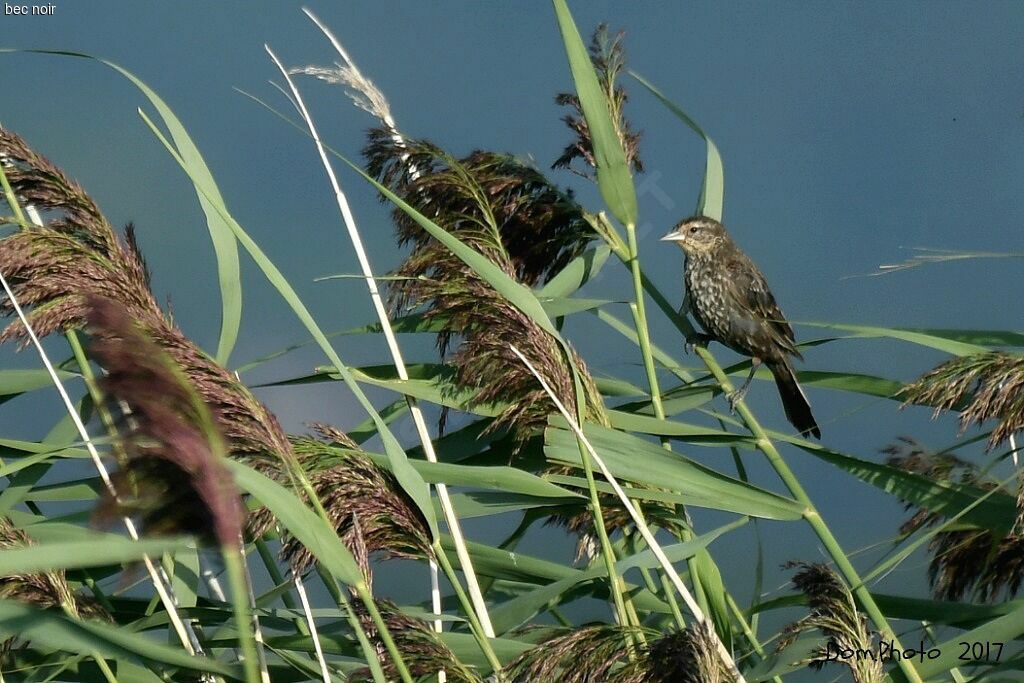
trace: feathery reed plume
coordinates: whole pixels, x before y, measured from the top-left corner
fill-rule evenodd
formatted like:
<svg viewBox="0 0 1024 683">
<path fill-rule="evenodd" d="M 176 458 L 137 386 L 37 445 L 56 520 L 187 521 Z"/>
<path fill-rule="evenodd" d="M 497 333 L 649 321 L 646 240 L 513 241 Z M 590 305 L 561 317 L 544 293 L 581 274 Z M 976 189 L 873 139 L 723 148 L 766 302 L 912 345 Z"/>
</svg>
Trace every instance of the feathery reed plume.
<svg viewBox="0 0 1024 683">
<path fill-rule="evenodd" d="M 39 336 L 82 327 L 87 313 L 86 298 L 93 295 L 116 302 L 147 337 L 153 340 L 185 374 L 213 413 L 233 455 L 251 461 L 266 471 L 277 471 L 280 458 L 291 458 L 290 444 L 274 416 L 232 375 L 189 340 L 159 306 L 150 289 L 148 273 L 130 224 L 121 239 L 86 192 L 49 161 L 35 153 L 21 138 L 0 127 L 0 154 L 12 165 L 5 171 L 18 197 L 42 210 L 47 218 L 46 226 L 28 226 L 0 239 L 0 269 L 10 281 L 19 302 L 28 310 L 28 321 Z M 19 320 L 14 320 L 0 334 L 0 342 L 26 338 Z M 12 313 L 10 301 L 0 302 L 0 316 Z"/>
<path fill-rule="evenodd" d="M 210 411 L 189 383 L 185 375 L 162 350 L 137 327 L 118 303 L 91 295 L 86 299 L 88 328 L 91 340 L 91 354 L 107 372 L 100 383 L 113 408 L 124 403 L 130 410 L 124 421 L 129 428 L 120 435 L 127 460 L 115 477 L 118 496 L 105 495 L 97 511 L 99 518 L 140 517 L 143 529 L 149 533 L 187 532 L 214 541 L 222 548 L 239 546 L 244 515 L 242 504 L 229 472 L 219 460 L 225 448 Z"/>
<path fill-rule="evenodd" d="M 1002 537 L 984 529 L 961 529 L 938 532 L 930 542 L 928 548 L 932 556 L 929 568 L 929 580 L 937 598 L 949 600 L 958 600 L 971 593 L 981 600 L 992 601 L 1017 593 L 1024 581 L 1024 533 L 1020 495 L 1018 491 L 1017 518 L 1010 533 Z M 891 466 L 938 481 L 969 485 L 983 491 L 990 491 L 998 485 L 983 478 L 975 465 L 950 454 L 933 454 L 912 439 L 902 438 L 899 443 L 888 446 L 883 452 L 889 455 L 888 462 Z M 919 507 L 899 530 L 906 534 L 941 523 L 945 516 Z M 914 507 L 907 502 L 908 509 Z"/>
<path fill-rule="evenodd" d="M 729 669 L 716 654 L 716 640 L 710 622 L 695 623 L 683 630 L 668 634 L 649 643 L 645 656 L 642 660 L 646 670 L 643 677 L 635 678 L 635 683 L 730 683 L 735 680 Z"/>
<path fill-rule="evenodd" d="M 559 681 L 563 683 L 624 683 L 630 679 L 621 678 L 624 664 L 630 660 L 630 642 L 636 642 L 641 629 L 601 624 L 577 627 L 545 638 L 541 643 L 524 652 L 506 666 L 503 672 L 505 679 L 512 683 L 531 683 L 535 681 Z"/>
<path fill-rule="evenodd" d="M 582 252 L 594 235 L 581 207 L 574 201 L 571 193 L 550 183 L 543 174 L 510 155 L 479 150 L 459 159 L 427 140 L 396 138 L 390 130 L 375 127 L 368 132 L 368 142 L 363 152 L 369 173 L 430 219 L 503 267 L 509 274 L 530 287 L 546 281 Z M 454 257 L 398 207 L 393 212 L 399 245 L 412 244 L 413 252 L 396 274 L 413 277 L 449 269 L 431 266 L 438 257 L 449 261 Z M 392 283 L 392 302 L 401 302 L 402 284 Z"/>
<path fill-rule="evenodd" d="M 594 558 L 600 553 L 599 544 L 590 510 L 573 514 L 554 514 L 548 519 L 547 524 L 563 527 L 578 538 L 575 558 L 577 562 L 584 558 Z M 693 532 L 682 520 L 682 509 L 674 504 L 655 501 L 644 501 L 643 510 L 649 523 L 667 531 L 677 538 L 681 539 L 686 537 L 687 532 Z M 609 533 L 619 530 L 628 529 L 632 524 L 632 519 L 615 495 L 603 493 L 599 495 L 605 527 Z M 557 467 L 548 469 L 549 473 L 565 475 L 578 475 L 579 471 L 566 467 Z M 634 488 L 652 488 L 633 484 Z"/>
<path fill-rule="evenodd" d="M 0 598 L 16 600 L 43 608 L 62 608 L 67 610 L 71 616 L 110 619 L 106 611 L 95 601 L 72 590 L 62 570 L 27 574 L 8 574 L 0 576 Z M 8 517 L 2 516 L 0 520 L 0 550 L 30 547 L 34 543 L 27 534 L 14 526 Z"/>
<path fill-rule="evenodd" d="M 619 31 L 613 38 L 609 36 L 607 24 L 599 24 L 592 37 L 589 52 L 618 137 L 625 153 L 627 163 L 637 172 L 643 172 L 643 165 L 639 155 L 639 144 L 641 133 L 632 131 L 629 121 L 625 118 L 624 109 L 628 97 L 624 89 L 617 84 L 617 79 L 625 64 L 623 43 L 624 33 Z M 592 169 L 596 168 L 592 142 L 589 129 L 583 114 L 578 96 L 573 93 L 563 93 L 556 96 L 556 104 L 571 107 L 576 113 L 564 116 L 563 120 L 577 138 L 565 148 L 562 155 L 553 163 L 552 168 L 563 168 L 588 178 L 590 173 L 573 168 L 573 162 L 579 158 Z"/>
<path fill-rule="evenodd" d="M 404 613 L 390 601 L 378 600 L 376 604 L 382 615 L 388 630 L 393 634 L 396 645 L 412 676 L 417 680 L 429 680 L 435 677 L 439 671 L 445 671 L 448 680 L 457 683 L 483 683 L 483 678 L 475 669 L 464 664 L 440 638 L 427 621 L 412 617 Z M 386 656 L 384 646 L 380 643 L 376 628 L 362 604 L 354 604 L 354 608 L 370 640 L 376 644 L 387 680 L 399 680 L 391 658 Z M 369 669 L 361 669 L 351 673 L 351 680 L 361 682 L 373 681 Z"/>
<path fill-rule="evenodd" d="M 336 61 L 333 67 L 326 67 L 311 65 L 289 69 L 289 73 L 312 76 L 329 84 L 343 86 L 345 92 L 355 105 L 385 123 L 393 122 L 390 106 L 386 98 L 376 85 L 350 64 L 342 64 Z"/>
<path fill-rule="evenodd" d="M 905 404 L 921 404 L 935 407 L 935 417 L 943 410 L 960 410 L 961 432 L 973 423 L 980 423 L 991 418 L 1000 420 L 987 442 L 990 450 L 1024 427 L 1024 356 L 1002 352 L 987 352 L 974 355 L 958 357 L 941 364 L 901 391 Z"/>
<path fill-rule="evenodd" d="M 372 129 L 365 152 L 369 172 L 436 223 L 466 242 L 513 278 L 531 287 L 548 279 L 582 251 L 593 235 L 580 207 L 566 194 L 549 183 L 540 173 L 505 155 L 479 151 L 459 160 L 429 142 L 396 138 L 389 130 Z M 479 404 L 503 404 L 508 406 L 491 426 L 492 430 L 508 428 L 520 442 L 540 431 L 552 409 L 546 397 L 508 349 L 508 342 L 515 341 L 544 373 L 566 403 L 576 409 L 575 393 L 571 370 L 557 341 L 506 300 L 399 208 L 394 213 L 399 243 L 412 245 L 412 253 L 392 275 L 403 278 L 390 283 L 389 300 L 394 310 L 420 310 L 426 319 L 444 324 L 437 341 L 443 356 L 454 337 L 461 336 L 461 343 L 451 359 L 457 385 L 474 390 L 472 400 Z M 580 357 L 573 352 L 573 361 L 581 368 L 590 418 L 606 423 L 602 402 Z"/>
<path fill-rule="evenodd" d="M 736 680 L 717 656 L 715 638 L 708 623 L 701 623 L 682 630 L 662 634 L 650 629 L 609 625 L 584 626 L 543 641 L 512 661 L 503 671 L 509 683 L 531 683 L 535 681 L 557 681 L 571 683 L 728 683 Z M 631 660 L 627 636 L 636 643 L 641 632 L 647 637 L 647 644 L 633 648 Z"/>
<path fill-rule="evenodd" d="M 0 575 L 0 599 L 10 599 L 33 605 L 45 609 L 63 609 L 70 617 L 99 619 L 110 621 L 110 616 L 98 603 L 72 590 L 62 570 L 25 574 L 12 574 Z M 34 543 L 24 532 L 14 526 L 8 517 L 0 515 L 0 551 L 30 546 Z M 19 642 L 18 637 L 12 637 L 0 643 L 0 663 L 4 662 L 8 653 L 14 648 L 27 643 Z"/>
<path fill-rule="evenodd" d="M 874 633 L 869 629 L 867 618 L 858 611 L 852 592 L 835 571 L 825 565 L 790 561 L 783 568 L 797 568 L 792 582 L 807 597 L 810 608 L 809 614 L 788 627 L 778 646 L 779 651 L 793 642 L 800 633 L 816 628 L 829 638 L 827 645 L 816 653 L 809 661 L 812 667 L 820 669 L 828 660 L 827 655 L 829 651 L 878 652 Z M 885 677 L 880 657 L 849 657 L 842 661 L 850 668 L 854 683 L 880 683 Z"/>
<path fill-rule="evenodd" d="M 333 427 L 315 423 L 314 428 L 321 438 L 292 437 L 294 450 L 313 487 L 339 536 L 357 557 L 378 553 L 389 558 L 418 558 L 432 556 L 429 528 L 418 509 L 400 487 L 391 472 L 373 462 L 347 435 Z M 282 540 L 282 553 L 296 573 L 302 574 L 312 566 L 314 559 L 310 551 L 287 532 Z M 257 511 L 253 516 L 269 520 L 267 511 Z M 364 573 L 369 577 L 369 566 L 363 562 Z"/>
</svg>

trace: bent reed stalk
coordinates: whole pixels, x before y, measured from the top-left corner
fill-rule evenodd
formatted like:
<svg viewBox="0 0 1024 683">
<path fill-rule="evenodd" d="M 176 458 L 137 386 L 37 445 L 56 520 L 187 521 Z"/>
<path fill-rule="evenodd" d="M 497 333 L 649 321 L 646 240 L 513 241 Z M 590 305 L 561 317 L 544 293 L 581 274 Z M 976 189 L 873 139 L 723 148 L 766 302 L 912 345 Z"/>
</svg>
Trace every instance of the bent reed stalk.
<svg viewBox="0 0 1024 683">
<path fill-rule="evenodd" d="M 289 86 L 293 100 L 312 138 L 334 195 L 365 279 L 373 307 L 378 319 L 399 378 L 404 381 L 409 380 L 409 374 L 395 335 L 353 215 L 345 195 L 340 186 L 314 122 L 294 81 L 273 52 L 268 48 L 268 52 Z M 440 483 L 436 486 L 439 499 L 465 575 L 476 614 L 487 638 L 494 638 L 494 631 L 465 543 L 461 528 L 445 484 Z M 426 459 L 430 462 L 438 461 L 422 410 L 414 396 L 405 396 Z M 303 10 L 327 36 L 343 58 L 351 65 L 351 60 L 330 31 L 308 10 Z M 431 601 L 436 605 L 440 595 L 435 591 Z"/>
<path fill-rule="evenodd" d="M 692 614 L 699 623 L 709 623 L 708 619 L 668 559 L 655 537 L 637 511 L 635 506 L 589 441 L 577 421 L 567 410 L 538 371 L 515 346 L 510 346 L 511 350 L 533 374 L 574 433 L 587 454 L 598 466 L 632 519 L 637 529 L 659 561 L 663 570 L 683 598 Z M 746 683 L 732 656 L 712 626 L 710 629 L 715 641 L 717 653 L 735 678 L 737 683 Z"/>
</svg>

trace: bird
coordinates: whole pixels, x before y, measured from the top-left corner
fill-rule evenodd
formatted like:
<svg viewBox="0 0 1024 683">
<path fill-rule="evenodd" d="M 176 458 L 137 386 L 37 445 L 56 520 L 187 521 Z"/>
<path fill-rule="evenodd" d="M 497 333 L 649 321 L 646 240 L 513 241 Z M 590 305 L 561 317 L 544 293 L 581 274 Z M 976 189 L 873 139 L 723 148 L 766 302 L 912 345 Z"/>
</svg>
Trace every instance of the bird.
<svg viewBox="0 0 1024 683">
<path fill-rule="evenodd" d="M 803 359 L 796 345 L 794 332 L 778 305 L 763 274 L 733 240 L 722 223 L 706 216 L 695 216 L 680 221 L 662 240 L 676 243 L 685 253 L 684 275 L 686 291 L 680 313 L 689 312 L 705 331 L 687 339 L 687 346 L 717 341 L 737 352 L 751 358 L 751 369 L 743 385 L 727 397 L 732 409 L 744 397 L 758 367 L 763 363 L 772 372 L 788 421 L 804 436 L 812 434 L 820 440 L 821 432 L 812 413 L 810 404 L 796 378 L 790 358 Z"/>
</svg>

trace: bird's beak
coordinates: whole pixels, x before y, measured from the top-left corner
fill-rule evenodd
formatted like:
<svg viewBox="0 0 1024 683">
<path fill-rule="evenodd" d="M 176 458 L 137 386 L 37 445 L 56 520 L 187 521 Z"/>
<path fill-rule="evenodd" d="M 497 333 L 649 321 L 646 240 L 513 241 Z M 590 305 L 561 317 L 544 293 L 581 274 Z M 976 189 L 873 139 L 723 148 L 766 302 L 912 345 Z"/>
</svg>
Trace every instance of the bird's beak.
<svg viewBox="0 0 1024 683">
<path fill-rule="evenodd" d="M 673 230 L 658 240 L 661 241 L 684 241 L 684 235 L 677 230 Z"/>
</svg>

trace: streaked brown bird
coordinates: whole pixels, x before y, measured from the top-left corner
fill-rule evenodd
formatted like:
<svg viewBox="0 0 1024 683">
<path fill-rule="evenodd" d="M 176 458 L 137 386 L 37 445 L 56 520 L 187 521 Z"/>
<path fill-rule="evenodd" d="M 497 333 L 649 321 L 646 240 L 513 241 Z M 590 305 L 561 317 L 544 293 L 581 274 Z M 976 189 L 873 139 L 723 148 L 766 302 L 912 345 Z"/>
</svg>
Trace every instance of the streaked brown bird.
<svg viewBox="0 0 1024 683">
<path fill-rule="evenodd" d="M 680 312 L 690 312 L 706 333 L 686 342 L 705 344 L 714 339 L 737 352 L 751 357 L 751 370 L 743 385 L 728 397 L 731 406 L 744 397 L 758 367 L 764 363 L 773 374 L 788 420 L 804 435 L 812 434 L 820 440 L 820 430 L 813 416 L 809 402 L 796 379 L 789 357 L 803 358 L 796 347 L 794 333 L 775 300 L 762 273 L 748 256 L 737 246 L 721 223 L 711 218 L 699 216 L 683 220 L 661 240 L 676 242 L 686 254 L 685 277 L 686 292 Z"/>
</svg>

